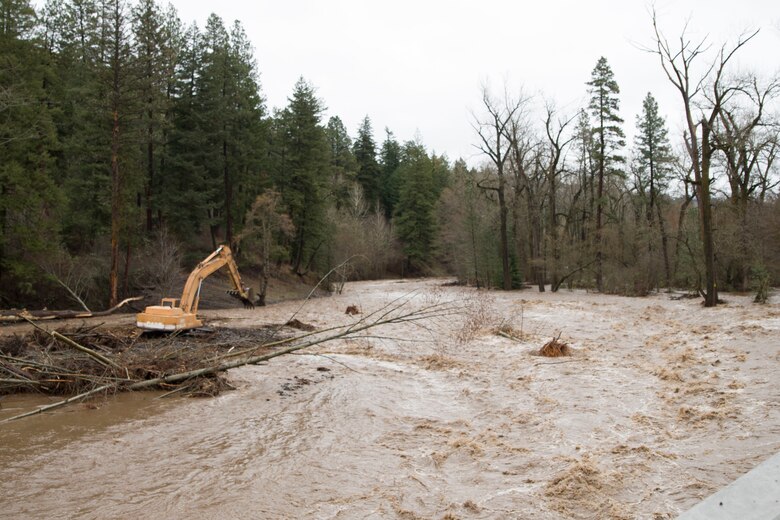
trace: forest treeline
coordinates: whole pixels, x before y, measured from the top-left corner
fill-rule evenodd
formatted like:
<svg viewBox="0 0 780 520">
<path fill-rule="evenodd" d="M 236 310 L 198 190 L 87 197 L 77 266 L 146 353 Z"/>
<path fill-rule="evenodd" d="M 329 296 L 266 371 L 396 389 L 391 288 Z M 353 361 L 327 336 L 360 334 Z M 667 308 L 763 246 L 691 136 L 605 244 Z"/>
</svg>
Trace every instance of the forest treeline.
<svg viewBox="0 0 780 520">
<path fill-rule="evenodd" d="M 704 47 L 669 48 L 659 31 L 655 51 L 680 95 L 688 126 L 684 136 L 671 138 L 651 92 L 636 119 L 635 142 L 626 143 L 617 82 L 605 57 L 598 60 L 590 78 L 582 78 L 590 103 L 568 115 L 519 93 L 497 97 L 486 87 L 472 122 L 484 162 L 478 169 L 429 151 L 419 137 L 402 142 L 387 128 L 378 141 L 368 115 L 353 136 L 336 115 L 325 120 L 325 102 L 303 77 L 292 88 L 286 106 L 272 111 L 266 106 L 251 45 L 240 22 L 229 25 L 213 14 L 203 27 L 182 25 L 174 9 L 149 0 L 50 0 L 37 11 L 28 0 L 0 0 L 0 307 L 65 306 L 69 300 L 100 307 L 145 290 L 171 292 L 177 276 L 222 242 L 232 244 L 243 270 L 260 278 L 263 298 L 268 278 L 283 269 L 299 275 L 322 275 L 351 258 L 330 280 L 447 273 L 476 286 L 512 289 L 531 283 L 539 288 L 584 287 L 625 295 L 678 286 L 717 299 L 717 288 L 759 291 L 780 275 L 780 207 L 777 200 L 777 82 L 730 74 L 728 62 L 751 38 L 722 49 L 702 78 L 688 77 L 691 62 L 705 60 Z"/>
</svg>

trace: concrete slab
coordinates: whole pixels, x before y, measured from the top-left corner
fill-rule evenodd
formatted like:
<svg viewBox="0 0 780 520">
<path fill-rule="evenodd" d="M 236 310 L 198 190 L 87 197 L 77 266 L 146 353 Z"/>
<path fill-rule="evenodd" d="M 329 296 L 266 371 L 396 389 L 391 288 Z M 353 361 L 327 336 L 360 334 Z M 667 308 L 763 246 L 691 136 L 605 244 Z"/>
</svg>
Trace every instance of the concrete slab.
<svg viewBox="0 0 780 520">
<path fill-rule="evenodd" d="M 677 518 L 680 520 L 780 520 L 780 452 L 764 462 L 729 485 L 710 496 Z"/>
</svg>

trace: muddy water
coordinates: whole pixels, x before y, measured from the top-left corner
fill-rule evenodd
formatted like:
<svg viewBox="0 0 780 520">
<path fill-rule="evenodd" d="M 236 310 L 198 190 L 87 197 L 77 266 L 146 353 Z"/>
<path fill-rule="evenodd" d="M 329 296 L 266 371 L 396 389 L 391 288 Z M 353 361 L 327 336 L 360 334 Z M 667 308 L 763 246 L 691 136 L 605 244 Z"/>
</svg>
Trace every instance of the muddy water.
<svg viewBox="0 0 780 520">
<path fill-rule="evenodd" d="M 130 518 L 149 514 L 188 518 L 670 518 L 780 449 L 780 391 L 774 382 L 780 363 L 780 309 L 776 303 L 761 308 L 735 296 L 726 307 L 704 311 L 693 301 L 671 301 L 664 296 L 630 299 L 573 293 L 512 293 L 479 294 L 430 282 L 408 283 L 380 282 L 349 285 L 343 296 L 314 301 L 298 314 L 299 320 L 317 325 L 361 319 L 343 314 L 348 304 L 369 312 L 407 294 L 412 307 L 452 301 L 463 311 L 420 326 L 393 325 L 369 337 L 334 342 L 309 355 L 285 356 L 265 365 L 230 372 L 237 389 L 213 399 L 157 399 L 149 393 L 126 395 L 0 426 L 0 516 L 11 518 Z M 213 324 L 245 326 L 282 322 L 297 306 L 287 303 L 258 312 L 212 312 Z M 548 338 L 558 334 L 575 349 L 572 358 L 547 359 L 532 355 Z M 0 413 L 10 415 L 35 403 L 5 398 Z M 494 334 L 499 325 L 509 325 L 518 341 Z"/>
</svg>

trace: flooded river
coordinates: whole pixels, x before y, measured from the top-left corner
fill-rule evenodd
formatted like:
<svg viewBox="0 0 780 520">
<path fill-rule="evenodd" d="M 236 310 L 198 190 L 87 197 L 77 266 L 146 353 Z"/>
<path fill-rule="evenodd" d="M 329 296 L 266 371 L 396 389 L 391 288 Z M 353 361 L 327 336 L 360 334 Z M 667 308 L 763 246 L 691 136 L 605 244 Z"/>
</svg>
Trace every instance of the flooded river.
<svg viewBox="0 0 780 520">
<path fill-rule="evenodd" d="M 297 316 L 301 321 L 320 327 L 355 321 L 405 295 L 410 309 L 443 303 L 460 311 L 425 323 L 402 323 L 369 332 L 370 336 L 332 342 L 306 354 L 283 356 L 263 365 L 231 370 L 230 379 L 237 389 L 209 399 L 160 398 L 158 393 L 125 394 L 74 405 L 45 415 L 0 425 L 0 518 L 132 518 L 163 515 L 168 518 L 672 518 L 780 449 L 780 388 L 774 383 L 780 364 L 780 305 L 754 306 L 747 297 L 729 297 L 727 306 L 703 310 L 695 300 L 671 301 L 667 295 L 632 299 L 572 292 L 479 293 L 429 282 L 367 282 L 348 285 L 343 295 L 309 302 Z M 300 304 L 290 302 L 257 310 L 213 311 L 206 315 L 214 325 L 246 327 L 285 322 Z M 573 348 L 573 357 L 550 359 L 533 355 L 544 343 L 557 334 Z M 8 396 L 0 400 L 0 419 L 41 404 L 39 398 Z M 365 314 L 352 317 L 343 312 L 348 305 L 357 305 Z"/>
</svg>

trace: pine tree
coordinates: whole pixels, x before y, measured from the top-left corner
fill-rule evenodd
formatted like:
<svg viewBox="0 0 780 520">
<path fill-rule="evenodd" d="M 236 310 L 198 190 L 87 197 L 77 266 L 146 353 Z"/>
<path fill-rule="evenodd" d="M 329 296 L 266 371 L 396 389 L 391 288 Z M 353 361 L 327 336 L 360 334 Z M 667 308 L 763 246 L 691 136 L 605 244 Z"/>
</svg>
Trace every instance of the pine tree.
<svg viewBox="0 0 780 520">
<path fill-rule="evenodd" d="M 232 95 L 228 105 L 230 117 L 228 139 L 228 152 L 230 167 L 229 175 L 225 179 L 225 205 L 229 208 L 227 217 L 231 223 L 231 235 L 240 230 L 242 218 L 255 200 L 256 196 L 269 186 L 270 180 L 266 168 L 268 129 L 264 99 L 261 93 L 258 74 L 252 46 L 241 23 L 235 21 L 230 32 L 229 73 Z"/>
<path fill-rule="evenodd" d="M 421 144 L 416 142 L 409 142 L 404 147 L 401 163 L 398 170 L 399 186 L 399 198 L 394 218 L 398 235 L 401 240 L 408 270 L 414 273 L 426 272 L 430 267 L 434 252 L 434 240 L 436 233 L 436 223 L 434 211 L 438 196 L 434 177 L 435 165 Z"/>
<path fill-rule="evenodd" d="M 125 3 L 121 0 L 107 0 L 104 23 L 106 39 L 100 42 L 105 51 L 102 55 L 105 60 L 100 71 L 101 82 L 107 93 L 107 103 L 105 107 L 110 123 L 110 174 L 111 180 L 110 197 L 111 203 L 110 235 L 111 253 L 109 279 L 109 305 L 114 306 L 119 302 L 119 279 L 120 241 L 126 245 L 124 273 L 124 287 L 127 289 L 132 235 L 138 229 L 132 223 L 137 220 L 130 216 L 132 195 L 139 190 L 141 177 L 138 170 L 138 162 L 132 158 L 137 152 L 129 143 L 137 142 L 140 101 L 138 90 L 138 70 L 132 51 L 132 37 L 130 31 L 130 18 Z"/>
<path fill-rule="evenodd" d="M 207 193 L 207 217 L 213 248 L 224 239 L 230 240 L 232 231 L 232 222 L 225 195 L 231 193 L 231 166 L 228 153 L 230 122 L 228 105 L 232 94 L 229 90 L 229 36 L 221 18 L 212 13 L 207 20 L 200 44 L 202 48 L 201 57 L 202 65 L 196 76 L 196 94 L 197 132 L 208 133 L 209 139 L 203 143 L 202 155 L 200 159 L 204 168 Z"/>
<path fill-rule="evenodd" d="M 667 288 L 671 286 L 671 269 L 668 250 L 668 239 L 661 207 L 661 195 L 668 185 L 673 161 L 671 149 L 667 135 L 665 120 L 660 116 L 657 102 L 649 92 L 643 102 L 642 114 L 637 116 L 637 133 L 635 139 L 634 168 L 636 189 L 643 199 L 646 219 L 651 232 L 648 247 L 650 254 L 656 248 L 652 231 L 659 226 L 664 266 Z M 652 283 L 656 275 L 653 271 L 649 276 Z"/>
<path fill-rule="evenodd" d="M 399 195 L 398 178 L 396 173 L 401 161 L 401 147 L 390 130 L 385 128 L 386 136 L 381 149 L 380 176 L 379 184 L 380 198 L 387 219 L 391 218 L 398 200 Z"/>
<path fill-rule="evenodd" d="M 352 152 L 352 142 L 342 121 L 338 116 L 332 116 L 328 122 L 326 131 L 329 144 L 331 172 L 330 189 L 333 200 L 337 209 L 341 208 L 348 201 L 350 186 L 356 181 L 357 162 Z"/>
<path fill-rule="evenodd" d="M 132 9 L 132 27 L 134 38 L 134 48 L 139 76 L 139 93 L 141 105 L 142 151 L 145 174 L 143 193 L 145 212 L 145 226 L 147 233 L 153 231 L 153 221 L 158 205 L 156 199 L 160 183 L 159 174 L 166 134 L 170 124 L 169 119 L 172 100 L 169 90 L 178 52 L 177 45 L 180 23 L 173 12 L 163 12 L 154 0 L 142 0 Z"/>
<path fill-rule="evenodd" d="M 90 252 L 97 240 L 105 235 L 110 225 L 110 173 L 109 163 L 110 131 L 106 131 L 104 100 L 107 96 L 107 89 L 101 82 L 100 72 L 103 66 L 100 53 L 102 33 L 101 10 L 96 0 L 50 0 L 45 8 L 47 46 L 53 71 L 51 83 L 48 87 L 57 107 L 53 116 L 61 146 L 54 156 L 62 188 L 67 200 L 67 208 L 62 220 L 64 245 L 74 254 Z"/>
<path fill-rule="evenodd" d="M 596 198 L 596 226 L 595 230 L 596 254 L 596 284 L 599 291 L 603 291 L 603 222 L 605 186 L 609 176 L 620 175 L 619 165 L 623 162 L 623 157 L 619 155 L 619 151 L 625 144 L 624 140 L 625 136 L 620 126 L 623 121 L 618 115 L 619 103 L 617 96 L 620 92 L 618 85 L 614 79 L 614 75 L 606 59 L 601 57 L 593 71 L 591 81 L 586 84 L 590 86 L 591 97 L 589 107 L 593 120 L 592 130 L 594 142 L 594 157 L 596 164 L 597 181 Z"/>
<path fill-rule="evenodd" d="M 30 296 L 37 273 L 33 264 L 58 246 L 60 191 L 54 182 L 55 172 L 50 152 L 57 144 L 50 106 L 44 86 L 49 75 L 42 43 L 36 34 L 37 26 L 35 13 L 28 0 L 3 0 L 0 6 L 0 158 L 0 278 L 0 299 L 14 304 L 19 303 L 18 295 Z"/>
<path fill-rule="evenodd" d="M 376 146 L 373 135 L 370 118 L 366 116 L 360 126 L 357 137 L 354 144 L 354 155 L 357 161 L 358 165 L 357 179 L 362 186 L 365 197 L 368 202 L 370 211 L 375 211 L 379 203 L 380 195 L 380 169 L 377 159 Z"/>
<path fill-rule="evenodd" d="M 170 129 L 160 169 L 159 202 L 163 216 L 163 223 L 181 240 L 191 244 L 192 237 L 199 235 L 208 222 L 209 204 L 218 188 L 212 180 L 206 176 L 205 155 L 208 145 L 209 135 L 202 132 L 202 119 L 199 101 L 199 80 L 203 49 L 201 44 L 202 36 L 197 26 L 193 24 L 183 34 L 173 87 Z"/>
<path fill-rule="evenodd" d="M 294 271 L 301 274 L 306 272 L 314 265 L 317 253 L 325 240 L 324 227 L 326 203 L 326 187 L 329 163 L 328 156 L 328 143 L 325 129 L 320 125 L 323 103 L 316 97 L 314 88 L 302 78 L 297 81 L 287 107 L 280 113 L 276 126 L 276 155 L 273 174 L 275 186 L 280 190 L 282 199 L 292 220 L 295 230 L 291 252 L 291 263 Z"/>
<path fill-rule="evenodd" d="M 208 210 L 212 240 L 215 247 L 220 229 L 224 229 L 224 239 L 231 243 L 236 230 L 235 221 L 245 213 L 262 183 L 260 176 L 260 161 L 264 155 L 265 125 L 262 119 L 264 108 L 257 81 L 257 74 L 251 47 L 242 26 L 237 22 L 228 33 L 219 16 L 211 15 L 208 19 L 202 41 L 203 50 L 202 55 L 203 66 L 196 80 L 196 101 L 199 130 L 210 137 L 205 145 L 203 161 L 209 186 L 210 206 Z M 244 194 L 240 200 L 236 200 L 236 192 Z"/>
<path fill-rule="evenodd" d="M 671 171 L 672 156 L 664 118 L 659 115 L 657 102 L 649 92 L 643 101 L 642 114 L 637 116 L 637 133 L 635 139 L 635 158 L 638 173 L 640 177 L 638 183 L 644 195 L 646 187 L 646 196 L 648 200 L 646 214 L 648 222 L 653 222 L 653 215 L 660 192 L 666 188 Z"/>
</svg>

